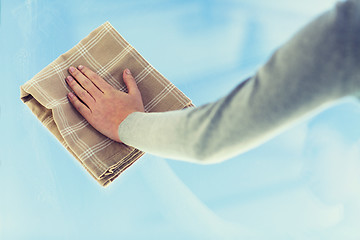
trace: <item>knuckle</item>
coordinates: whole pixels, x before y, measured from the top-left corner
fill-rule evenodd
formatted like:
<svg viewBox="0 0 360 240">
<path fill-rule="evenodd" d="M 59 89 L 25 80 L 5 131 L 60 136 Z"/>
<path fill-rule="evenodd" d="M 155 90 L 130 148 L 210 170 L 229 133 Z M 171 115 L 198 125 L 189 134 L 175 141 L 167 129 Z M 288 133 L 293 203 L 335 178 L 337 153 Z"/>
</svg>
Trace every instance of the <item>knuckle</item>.
<svg viewBox="0 0 360 240">
<path fill-rule="evenodd" d="M 124 79 L 128 81 L 130 80 L 134 80 L 134 77 L 130 75 L 125 75 Z"/>
<path fill-rule="evenodd" d="M 93 80 L 94 79 L 98 80 L 100 77 L 97 73 L 93 72 L 91 72 L 90 76 Z"/>
<path fill-rule="evenodd" d="M 77 111 L 81 113 L 82 115 L 84 111 L 84 106 L 83 106 L 79 104 L 79 105 L 76 106 Z"/>
<path fill-rule="evenodd" d="M 70 75 L 65 78 L 67 79 L 65 79 L 68 85 L 71 86 L 73 85 L 74 80 Z"/>
<path fill-rule="evenodd" d="M 80 72 L 76 69 L 71 73 L 73 76 L 77 76 L 79 73 Z"/>
<path fill-rule="evenodd" d="M 79 91 L 79 95 L 81 98 L 85 98 L 87 96 L 87 92 L 85 91 L 81 91 L 80 93 Z"/>
<path fill-rule="evenodd" d="M 83 104 L 78 100 L 74 101 L 74 107 L 80 112 L 82 112 L 84 108 Z"/>
<path fill-rule="evenodd" d="M 83 68 L 82 67 L 81 72 L 88 72 L 89 70 L 89 68 L 87 66 L 83 65 L 82 64 Z"/>
<path fill-rule="evenodd" d="M 88 75 L 92 77 L 96 75 L 96 73 L 89 69 L 89 71 L 87 71 Z"/>
<path fill-rule="evenodd" d="M 96 79 L 97 80 L 102 79 L 102 78 L 99 74 L 95 72 L 91 72 L 91 74 L 90 74 L 92 78 Z"/>
<path fill-rule="evenodd" d="M 78 83 L 74 80 L 72 80 L 69 84 L 73 89 L 77 84 Z"/>
<path fill-rule="evenodd" d="M 80 84 L 86 89 L 87 89 L 91 86 L 89 81 L 90 80 L 87 79 L 83 80 L 84 81 Z"/>
</svg>

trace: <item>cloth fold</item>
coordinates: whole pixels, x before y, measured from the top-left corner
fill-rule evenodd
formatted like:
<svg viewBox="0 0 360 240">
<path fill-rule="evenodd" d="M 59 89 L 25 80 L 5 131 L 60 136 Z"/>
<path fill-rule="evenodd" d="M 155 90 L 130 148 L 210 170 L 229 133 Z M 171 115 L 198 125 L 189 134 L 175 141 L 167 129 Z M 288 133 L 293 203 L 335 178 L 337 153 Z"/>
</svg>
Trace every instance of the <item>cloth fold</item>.
<svg viewBox="0 0 360 240">
<path fill-rule="evenodd" d="M 128 145 L 113 141 L 100 133 L 89 124 L 73 107 L 69 102 L 66 95 L 71 91 L 65 81 L 70 66 L 77 66 L 81 64 L 87 66 L 108 82 L 113 87 L 127 93 L 127 89 L 121 74 L 126 67 L 130 69 L 140 90 L 144 104 L 145 112 L 162 112 L 182 109 L 194 106 L 189 98 L 161 74 L 150 64 L 119 34 L 109 22 L 105 22 L 67 52 L 61 55 L 32 78 L 20 87 L 20 98 L 41 122 L 59 141 L 85 168 L 97 182 L 103 186 L 107 186 L 126 169 L 145 153 Z"/>
</svg>

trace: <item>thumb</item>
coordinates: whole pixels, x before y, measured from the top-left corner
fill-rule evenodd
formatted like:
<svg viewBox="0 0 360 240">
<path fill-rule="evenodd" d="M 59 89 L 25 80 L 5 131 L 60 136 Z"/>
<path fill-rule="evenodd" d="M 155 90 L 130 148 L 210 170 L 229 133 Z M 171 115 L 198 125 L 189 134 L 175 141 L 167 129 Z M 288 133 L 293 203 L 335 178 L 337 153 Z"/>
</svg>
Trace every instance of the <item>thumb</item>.
<svg viewBox="0 0 360 240">
<path fill-rule="evenodd" d="M 127 68 L 126 68 L 123 73 L 123 79 L 128 89 L 128 93 L 132 95 L 135 94 L 140 94 L 140 92 L 136 83 L 135 79 L 132 75 L 131 71 Z"/>
</svg>

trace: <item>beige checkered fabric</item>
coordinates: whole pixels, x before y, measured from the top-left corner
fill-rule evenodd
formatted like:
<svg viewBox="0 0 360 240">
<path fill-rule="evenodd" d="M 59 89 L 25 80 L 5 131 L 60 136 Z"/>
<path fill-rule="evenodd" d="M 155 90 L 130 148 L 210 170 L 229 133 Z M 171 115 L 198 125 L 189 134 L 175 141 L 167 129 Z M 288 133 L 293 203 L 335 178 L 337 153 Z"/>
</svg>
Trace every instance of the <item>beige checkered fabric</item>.
<svg viewBox="0 0 360 240">
<path fill-rule="evenodd" d="M 70 90 L 65 81 L 70 66 L 77 66 L 81 64 L 89 67 L 116 89 L 127 92 L 126 86 L 122 78 L 122 73 L 125 68 L 129 68 L 134 76 L 142 96 L 146 112 L 161 112 L 182 109 L 193 105 L 191 100 L 187 97 L 152 66 L 117 32 L 108 21 L 93 31 L 70 50 L 60 56 L 37 74 L 30 80 L 20 87 L 21 100 L 27 105 L 42 123 L 85 168 L 102 186 L 106 186 L 116 178 L 122 172 L 143 155 L 144 152 L 121 143 L 116 142 L 106 137 L 93 128 L 73 107 L 69 102 L 66 95 Z"/>
</svg>

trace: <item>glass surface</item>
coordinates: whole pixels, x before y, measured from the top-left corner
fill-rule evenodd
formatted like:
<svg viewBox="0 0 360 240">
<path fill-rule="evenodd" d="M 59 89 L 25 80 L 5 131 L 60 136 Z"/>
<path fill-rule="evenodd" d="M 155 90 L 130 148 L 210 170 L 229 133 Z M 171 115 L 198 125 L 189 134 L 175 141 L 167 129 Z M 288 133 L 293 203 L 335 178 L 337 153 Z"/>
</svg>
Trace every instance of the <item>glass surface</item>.
<svg viewBox="0 0 360 240">
<path fill-rule="evenodd" d="M 198 106 L 216 100 L 230 92 L 237 84 L 256 71 L 270 57 L 271 53 L 314 17 L 333 6 L 333 0 L 302 1 L 262 0 L 177 0 L 89 1 L 1 0 L 0 61 L 2 90 L 0 96 L 0 240 L 27 239 L 212 239 L 360 239 L 360 168 L 359 135 L 360 108 L 356 100 L 347 98 L 332 107 L 305 121 L 257 148 L 219 164 L 205 166 L 165 159 L 147 154 L 127 170 L 107 188 L 100 187 L 83 168 L 42 125 L 19 98 L 19 87 L 61 54 L 71 48 L 95 28 L 108 21 L 157 69 L 187 95 Z"/>
</svg>

